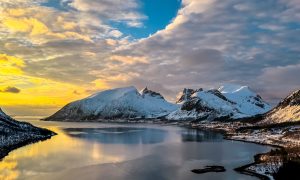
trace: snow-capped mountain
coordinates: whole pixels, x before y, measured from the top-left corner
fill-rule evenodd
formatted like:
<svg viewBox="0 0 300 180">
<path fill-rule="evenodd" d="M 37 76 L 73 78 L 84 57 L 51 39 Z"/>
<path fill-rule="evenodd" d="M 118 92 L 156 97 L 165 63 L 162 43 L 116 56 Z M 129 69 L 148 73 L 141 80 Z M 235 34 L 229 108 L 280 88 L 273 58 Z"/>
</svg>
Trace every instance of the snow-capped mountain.
<svg viewBox="0 0 300 180">
<path fill-rule="evenodd" d="M 263 101 L 261 97 L 252 91 L 249 87 L 245 86 L 241 86 L 228 84 L 222 86 L 218 89 L 204 90 L 202 88 L 195 90 L 188 89 L 184 89 L 182 95 L 177 102 L 182 106 L 177 110 L 169 114 L 166 118 L 170 120 L 221 120 L 236 119 L 253 116 L 255 115 L 264 113 L 270 110 L 270 105 Z"/>
<path fill-rule="evenodd" d="M 228 99 L 233 102 L 235 102 L 237 106 L 236 107 L 241 113 L 253 116 L 254 115 L 258 114 L 262 114 L 270 110 L 271 106 L 262 99 L 259 95 L 254 92 L 247 86 L 242 86 L 230 84 L 225 84 L 227 85 L 220 86 L 218 90 Z"/>
<path fill-rule="evenodd" d="M 291 122 L 300 121 L 300 90 L 297 90 L 288 96 L 283 100 L 274 108 L 263 116 L 263 120 L 258 123 L 260 124 L 270 124 L 274 123 Z"/>
<path fill-rule="evenodd" d="M 199 91 L 203 91 L 203 89 L 201 88 L 196 90 L 192 89 L 184 88 L 182 93 L 181 94 L 180 98 L 175 102 L 178 104 L 182 104 L 187 101 L 191 99 L 191 96 L 195 93 Z"/>
<path fill-rule="evenodd" d="M 46 129 L 36 127 L 28 123 L 24 122 L 20 122 L 13 119 L 4 113 L 0 107 L 0 158 L 4 156 L 11 150 L 17 147 L 33 142 L 46 139 L 51 137 L 52 136 L 56 134 Z"/>
<path fill-rule="evenodd" d="M 177 105 L 167 102 L 160 94 L 150 90 L 146 88 L 140 92 L 134 87 L 127 87 L 123 88 L 120 88 L 103 91 L 95 94 L 84 99 L 73 102 L 68 104 L 60 110 L 53 115 L 45 119 L 46 120 L 70 121 L 100 119 L 131 118 L 135 119 L 138 118 L 156 118 L 164 116 L 177 109 Z"/>
</svg>

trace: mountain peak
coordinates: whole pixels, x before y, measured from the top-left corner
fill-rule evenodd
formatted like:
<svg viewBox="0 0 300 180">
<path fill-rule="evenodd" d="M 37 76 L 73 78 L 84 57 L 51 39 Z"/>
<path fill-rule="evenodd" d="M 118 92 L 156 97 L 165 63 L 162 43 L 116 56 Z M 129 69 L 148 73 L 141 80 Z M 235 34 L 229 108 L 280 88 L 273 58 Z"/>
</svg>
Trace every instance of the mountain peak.
<svg viewBox="0 0 300 180">
<path fill-rule="evenodd" d="M 300 90 L 297 90 L 292 93 L 283 100 L 274 108 L 265 115 L 264 118 L 259 124 L 265 124 L 280 123 L 285 122 L 300 121 Z"/>
<path fill-rule="evenodd" d="M 289 105 L 291 106 L 295 106 L 300 105 L 300 89 L 298 90 L 297 90 L 292 93 L 282 101 L 280 102 L 278 106 L 283 107 L 285 107 Z"/>
<path fill-rule="evenodd" d="M 190 100 L 192 95 L 197 92 L 202 91 L 204 90 L 201 88 L 194 90 L 195 89 L 184 88 L 179 99 L 176 101 L 177 104 L 186 102 L 186 101 Z"/>
<path fill-rule="evenodd" d="M 162 99 L 164 99 L 164 98 L 161 94 L 154 91 L 148 89 L 147 86 L 141 91 L 141 94 L 144 98 L 146 94 L 147 95 L 154 97 L 158 97 Z"/>
<path fill-rule="evenodd" d="M 200 119 L 211 120 L 220 118 L 225 119 L 231 118 L 234 119 L 243 117 L 247 117 L 259 114 L 262 114 L 270 110 L 270 106 L 259 96 L 255 92 L 251 91 L 248 86 L 243 86 L 230 84 L 226 84 L 217 89 L 203 90 L 202 88 L 197 90 L 189 89 L 184 89 L 180 97 L 177 102 L 181 104 L 181 108 L 176 111 L 171 113 L 167 118 L 176 120 L 177 119 Z"/>
<path fill-rule="evenodd" d="M 144 89 L 143 88 L 141 92 L 143 92 L 148 90 L 148 89 L 147 85 Z"/>
<path fill-rule="evenodd" d="M 100 96 L 98 97 L 103 97 L 103 94 L 105 94 L 111 98 L 114 98 L 113 96 L 117 96 L 115 98 L 117 98 L 131 92 L 136 93 L 138 93 L 137 89 L 133 86 L 127 86 L 129 87 L 124 87 L 112 89 L 110 89 L 103 91 L 98 92 L 88 97 L 88 99 L 98 98 L 96 97 Z"/>
<path fill-rule="evenodd" d="M 104 119 L 127 118 L 133 119 L 136 118 L 155 118 L 159 117 L 164 116 L 177 108 L 177 106 L 173 104 L 166 101 L 160 94 L 150 90 L 147 88 L 143 89 L 140 94 L 135 87 L 131 86 L 129 87 L 119 88 L 103 91 L 86 98 L 70 103 L 65 106 L 60 110 L 53 115 L 44 120 L 60 120 L 64 121 L 73 120 L 85 120 Z"/>
<path fill-rule="evenodd" d="M 243 91 L 246 92 L 244 91 L 248 91 L 252 92 L 248 86 L 244 86 L 236 84 L 224 83 L 226 84 L 221 85 L 218 89 L 220 92 L 225 93 L 234 93 Z"/>
</svg>

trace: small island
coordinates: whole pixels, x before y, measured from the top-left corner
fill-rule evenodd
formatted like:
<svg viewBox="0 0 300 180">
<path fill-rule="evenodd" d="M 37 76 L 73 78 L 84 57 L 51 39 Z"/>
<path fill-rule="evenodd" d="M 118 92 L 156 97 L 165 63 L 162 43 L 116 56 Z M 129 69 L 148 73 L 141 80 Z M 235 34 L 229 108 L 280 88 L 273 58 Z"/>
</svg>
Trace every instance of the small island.
<svg viewBox="0 0 300 180">
<path fill-rule="evenodd" d="M 199 169 L 194 169 L 190 171 L 197 174 L 202 174 L 210 172 L 224 172 L 227 170 L 222 166 L 218 166 L 215 165 L 211 166 L 205 166 L 205 168 Z"/>
</svg>

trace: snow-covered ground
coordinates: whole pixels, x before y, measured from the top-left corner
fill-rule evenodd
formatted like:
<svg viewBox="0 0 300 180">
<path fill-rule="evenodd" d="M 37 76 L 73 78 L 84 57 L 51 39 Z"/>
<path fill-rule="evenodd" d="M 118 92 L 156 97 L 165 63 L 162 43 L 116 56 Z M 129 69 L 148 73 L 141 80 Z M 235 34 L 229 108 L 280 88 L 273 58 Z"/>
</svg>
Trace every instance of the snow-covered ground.
<svg viewBox="0 0 300 180">
<path fill-rule="evenodd" d="M 275 146 L 288 147 L 300 146 L 300 125 L 287 127 L 270 128 L 260 129 L 251 129 L 240 131 L 236 131 L 240 128 L 251 127 L 253 126 L 253 124 L 240 122 L 230 122 L 226 123 L 212 122 L 201 122 L 192 124 L 193 127 L 198 128 L 216 130 L 224 131 L 229 139 L 245 141 L 258 143 L 260 144 L 275 145 Z"/>
<path fill-rule="evenodd" d="M 271 107 L 268 103 L 264 102 L 262 98 L 253 91 L 247 86 L 243 86 L 231 84 L 226 84 L 221 86 L 220 86 L 218 90 L 228 99 L 231 101 L 236 103 L 236 107 L 241 113 L 252 116 L 258 114 L 262 114 L 266 112 L 271 109 Z"/>
<path fill-rule="evenodd" d="M 260 164 L 255 164 L 247 168 L 248 171 L 250 171 L 266 176 L 271 180 L 273 180 L 274 179 L 272 175 L 274 173 L 276 173 L 282 164 L 280 163 L 258 163 Z"/>
</svg>

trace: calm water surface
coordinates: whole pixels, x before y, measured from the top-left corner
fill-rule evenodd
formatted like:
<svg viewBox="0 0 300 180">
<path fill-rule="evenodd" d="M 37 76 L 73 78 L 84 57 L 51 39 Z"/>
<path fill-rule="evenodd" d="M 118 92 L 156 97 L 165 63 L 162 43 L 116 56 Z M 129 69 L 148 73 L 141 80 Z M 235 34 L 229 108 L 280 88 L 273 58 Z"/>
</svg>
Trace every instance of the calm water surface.
<svg viewBox="0 0 300 180">
<path fill-rule="evenodd" d="M 11 180 L 9 179 L 48 180 L 101 179 L 108 180 L 112 179 L 145 180 L 176 179 L 180 180 L 197 179 L 219 180 L 224 179 L 232 180 L 237 179 L 257 179 L 254 177 L 248 176 L 237 173 L 231 169 L 251 162 L 255 154 L 269 151 L 270 147 L 248 143 L 223 140 L 222 135 L 217 133 L 169 126 L 147 125 L 87 123 L 45 122 L 34 120 L 26 120 L 36 125 L 50 129 L 59 134 L 48 140 L 23 147 L 12 152 L 0 162 L 0 179 Z M 223 165 L 228 170 L 223 173 L 209 173 L 200 175 L 190 172 L 191 169 L 204 167 L 206 165 Z"/>
</svg>

